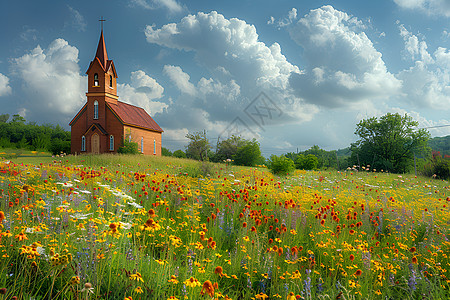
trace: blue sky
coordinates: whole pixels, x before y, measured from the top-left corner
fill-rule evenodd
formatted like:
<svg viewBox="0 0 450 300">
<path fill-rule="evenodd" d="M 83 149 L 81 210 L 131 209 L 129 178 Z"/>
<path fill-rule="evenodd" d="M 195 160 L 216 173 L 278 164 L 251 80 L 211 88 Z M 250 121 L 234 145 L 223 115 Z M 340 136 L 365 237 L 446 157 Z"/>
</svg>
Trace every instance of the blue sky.
<svg viewBox="0 0 450 300">
<path fill-rule="evenodd" d="M 21 1 L 2 1 L 0 5 L 0 23 L 2 42 L 0 46 L 0 113 L 21 114 L 30 122 L 59 124 L 69 130 L 68 123 L 84 104 L 87 87 L 85 72 L 94 56 L 100 33 L 100 16 L 105 17 L 104 32 L 109 59 L 113 59 L 118 73 L 119 100 L 145 108 L 164 130 L 163 145 L 172 150 L 184 149 L 186 133 L 206 130 L 212 145 L 232 134 L 258 139 L 265 156 L 307 149 L 314 145 L 327 149 L 345 148 L 357 138 L 354 134 L 355 125 L 363 118 L 383 115 L 389 112 L 407 113 L 420 123 L 420 128 L 450 124 L 450 2 L 443 0 L 323 1 L 197 1 L 162 0 L 87 1 Z M 450 127 L 429 128 L 433 136 L 450 135 Z"/>
</svg>

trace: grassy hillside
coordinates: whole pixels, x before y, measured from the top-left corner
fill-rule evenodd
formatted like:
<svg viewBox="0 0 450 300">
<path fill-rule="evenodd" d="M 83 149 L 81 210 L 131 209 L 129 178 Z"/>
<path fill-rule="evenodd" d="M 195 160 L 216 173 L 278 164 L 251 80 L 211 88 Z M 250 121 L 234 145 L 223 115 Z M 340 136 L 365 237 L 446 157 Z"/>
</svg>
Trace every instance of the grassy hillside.
<svg viewBox="0 0 450 300">
<path fill-rule="evenodd" d="M 449 136 L 441 137 L 436 137 L 429 140 L 429 145 L 433 151 L 439 151 L 443 157 L 446 155 L 450 155 L 450 134 Z"/>
</svg>

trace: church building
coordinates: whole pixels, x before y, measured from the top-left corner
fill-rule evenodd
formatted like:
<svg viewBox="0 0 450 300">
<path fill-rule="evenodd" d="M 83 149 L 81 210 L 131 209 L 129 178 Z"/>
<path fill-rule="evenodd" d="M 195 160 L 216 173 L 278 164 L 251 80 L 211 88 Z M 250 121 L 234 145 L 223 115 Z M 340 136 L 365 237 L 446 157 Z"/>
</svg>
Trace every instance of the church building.
<svg viewBox="0 0 450 300">
<path fill-rule="evenodd" d="M 87 71 L 88 83 L 87 101 L 69 124 L 71 128 L 71 154 L 90 153 L 94 154 L 105 153 L 117 153 L 118 148 L 122 146 L 125 139 L 137 143 L 139 151 L 143 154 L 161 156 L 162 136 L 163 131 L 160 127 L 144 109 L 119 101 L 117 93 L 117 74 L 113 61 L 108 58 L 102 29 L 96 54 Z"/>
</svg>

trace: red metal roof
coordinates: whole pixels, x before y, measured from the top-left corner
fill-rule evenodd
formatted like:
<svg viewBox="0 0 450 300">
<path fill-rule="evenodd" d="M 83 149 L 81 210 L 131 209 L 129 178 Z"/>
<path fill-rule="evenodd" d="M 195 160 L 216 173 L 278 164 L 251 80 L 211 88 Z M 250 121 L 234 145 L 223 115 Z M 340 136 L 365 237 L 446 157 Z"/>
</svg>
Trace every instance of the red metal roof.
<svg viewBox="0 0 450 300">
<path fill-rule="evenodd" d="M 117 101 L 117 105 L 111 103 L 107 103 L 111 108 L 117 115 L 122 121 L 125 124 L 139 127 L 158 132 L 164 132 L 160 127 L 151 117 L 144 109 L 136 106 L 119 101 Z"/>
</svg>

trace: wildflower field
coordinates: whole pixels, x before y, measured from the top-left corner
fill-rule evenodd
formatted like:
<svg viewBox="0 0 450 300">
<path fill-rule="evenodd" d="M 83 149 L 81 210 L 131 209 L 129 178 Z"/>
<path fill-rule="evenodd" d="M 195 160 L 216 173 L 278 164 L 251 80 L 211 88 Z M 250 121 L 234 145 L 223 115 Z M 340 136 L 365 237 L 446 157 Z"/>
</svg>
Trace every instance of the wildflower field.
<svg viewBox="0 0 450 300">
<path fill-rule="evenodd" d="M 176 159 L 102 155 L 96 156 L 66 157 L 38 162 L 0 161 L 0 299 L 184 299 L 450 299 L 450 243 L 448 239 L 450 194 L 448 182 L 425 178 L 368 171 L 298 171 L 285 177 L 274 176 L 266 168 L 238 168 L 223 164 L 211 165 Z"/>
</svg>

